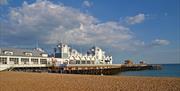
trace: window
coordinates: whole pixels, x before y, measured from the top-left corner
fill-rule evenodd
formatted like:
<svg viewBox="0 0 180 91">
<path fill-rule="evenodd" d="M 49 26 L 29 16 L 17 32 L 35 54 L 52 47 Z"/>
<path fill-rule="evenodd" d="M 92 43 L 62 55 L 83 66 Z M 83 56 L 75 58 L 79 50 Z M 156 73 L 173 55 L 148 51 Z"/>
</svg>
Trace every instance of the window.
<svg viewBox="0 0 180 91">
<path fill-rule="evenodd" d="M 29 58 L 21 58 L 21 63 L 24 64 L 29 64 Z"/>
<path fill-rule="evenodd" d="M 80 64 L 80 61 L 76 61 L 76 64 Z"/>
<path fill-rule="evenodd" d="M 38 64 L 38 59 L 32 58 L 31 60 L 32 64 Z"/>
<path fill-rule="evenodd" d="M 42 55 L 41 53 L 42 57 L 48 57 L 48 54 L 43 53 Z"/>
<path fill-rule="evenodd" d="M 70 64 L 75 64 L 75 61 L 74 60 L 70 60 L 69 63 Z"/>
<path fill-rule="evenodd" d="M 13 52 L 9 51 L 4 51 L 4 54 L 9 55 L 13 55 Z"/>
<path fill-rule="evenodd" d="M 87 64 L 90 64 L 90 61 L 87 61 Z"/>
<path fill-rule="evenodd" d="M 40 64 L 47 64 L 47 59 L 40 59 Z"/>
<path fill-rule="evenodd" d="M 85 61 L 82 61 L 82 64 L 85 64 Z"/>
<path fill-rule="evenodd" d="M 32 56 L 32 53 L 30 52 L 25 52 L 24 54 L 27 56 Z"/>
<path fill-rule="evenodd" d="M 10 64 L 18 64 L 19 62 L 18 63 L 19 59 L 17 58 L 10 58 L 9 61 L 10 59 Z"/>
<path fill-rule="evenodd" d="M 0 57 L 0 64 L 7 64 L 7 58 L 5 57 Z"/>
</svg>

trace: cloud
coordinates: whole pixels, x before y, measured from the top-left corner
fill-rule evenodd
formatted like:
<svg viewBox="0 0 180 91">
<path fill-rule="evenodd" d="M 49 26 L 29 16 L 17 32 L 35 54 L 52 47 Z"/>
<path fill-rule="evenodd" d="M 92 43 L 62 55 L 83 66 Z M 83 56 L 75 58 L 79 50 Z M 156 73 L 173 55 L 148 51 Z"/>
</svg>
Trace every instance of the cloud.
<svg viewBox="0 0 180 91">
<path fill-rule="evenodd" d="M 39 43 L 41 43 L 45 45 L 55 45 L 60 41 L 67 42 L 76 45 L 90 45 L 95 44 L 99 46 L 114 47 L 118 49 L 119 50 L 138 50 L 136 49 L 146 45 L 143 41 L 136 39 L 136 37 L 132 31 L 127 27 L 122 25 L 118 22 L 115 21 L 99 22 L 99 20 L 93 16 L 83 13 L 80 11 L 76 9 L 60 4 L 55 4 L 49 1 L 39 1 L 32 4 L 27 4 L 25 1 L 22 6 L 22 7 L 15 8 L 11 8 L 11 9 L 8 15 L 8 19 L 7 22 L 3 22 L 2 25 L 2 29 L 1 31 L 3 39 L 3 43 L 7 45 L 25 45 L 23 44 L 30 45 L 35 44 L 35 43 L 38 39 Z M 159 41 L 160 43 L 158 44 L 168 44 L 163 40 L 157 40 L 153 43 L 157 45 Z M 140 14 L 134 17 L 144 16 L 144 14 Z"/>
<path fill-rule="evenodd" d="M 136 24 L 143 22 L 145 19 L 145 15 L 141 13 L 135 16 L 129 17 L 128 18 L 127 16 L 126 21 L 128 24 L 133 24 L 131 25 Z"/>
<path fill-rule="evenodd" d="M 168 45 L 170 44 L 170 41 L 161 39 L 156 39 L 154 40 L 153 40 L 151 45 L 153 46 L 157 46 Z"/>
<path fill-rule="evenodd" d="M 6 0 L 0 0 L 0 5 L 7 5 L 8 3 L 8 1 Z"/>
<path fill-rule="evenodd" d="M 86 0 L 84 1 L 83 1 L 82 5 L 86 7 L 92 7 L 93 3 L 92 5 L 92 2 Z"/>
</svg>

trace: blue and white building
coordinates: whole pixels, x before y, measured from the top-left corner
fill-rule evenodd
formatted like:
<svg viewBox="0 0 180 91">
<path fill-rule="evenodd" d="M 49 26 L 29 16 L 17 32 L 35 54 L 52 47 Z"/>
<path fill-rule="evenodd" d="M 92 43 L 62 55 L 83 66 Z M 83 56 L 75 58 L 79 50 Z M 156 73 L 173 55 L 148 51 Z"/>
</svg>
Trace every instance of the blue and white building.
<svg viewBox="0 0 180 91">
<path fill-rule="evenodd" d="M 0 48 L 0 71 L 11 67 L 45 67 L 54 63 L 57 65 L 64 64 L 74 65 L 78 64 L 79 65 L 83 65 L 104 64 L 112 64 L 112 56 L 107 56 L 104 51 L 100 48 L 95 46 L 89 49 L 86 54 L 83 54 L 77 51 L 77 50 L 70 47 L 66 44 L 62 43 L 59 43 L 57 46 L 57 52 L 54 53 L 54 56 L 49 56 L 47 55 L 49 54 L 40 48 L 30 49 L 26 49 L 8 48 Z"/>
</svg>

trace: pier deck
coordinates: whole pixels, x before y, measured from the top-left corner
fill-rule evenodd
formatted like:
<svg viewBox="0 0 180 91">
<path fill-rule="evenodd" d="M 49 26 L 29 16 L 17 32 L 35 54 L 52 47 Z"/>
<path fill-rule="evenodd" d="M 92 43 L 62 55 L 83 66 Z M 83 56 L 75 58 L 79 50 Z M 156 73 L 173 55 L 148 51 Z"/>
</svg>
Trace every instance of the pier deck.
<svg viewBox="0 0 180 91">
<path fill-rule="evenodd" d="M 67 65 L 61 65 L 57 66 L 49 65 L 42 67 L 35 67 L 31 66 L 27 67 L 22 66 L 18 67 L 14 67 L 9 69 L 11 71 L 17 71 L 34 72 L 43 72 L 58 73 L 75 74 L 90 74 L 101 75 L 101 74 L 105 75 L 109 75 L 118 74 L 120 72 L 126 71 L 130 71 L 147 70 L 155 70 L 153 69 L 158 70 L 156 69 L 161 67 L 159 65 L 155 65 L 139 64 L 133 64 L 129 65 L 125 64 L 104 64 L 106 65 L 98 64 L 69 64 Z"/>
<path fill-rule="evenodd" d="M 56 73 L 62 73 L 77 74 L 94 74 L 101 75 L 99 74 L 109 75 L 116 74 L 120 72 L 125 71 L 144 70 L 153 69 L 153 66 L 152 65 L 140 64 L 127 65 L 123 64 L 114 64 L 108 65 L 108 64 L 106 65 L 74 65 L 58 66 L 54 66 L 50 67 L 50 71 Z"/>
</svg>

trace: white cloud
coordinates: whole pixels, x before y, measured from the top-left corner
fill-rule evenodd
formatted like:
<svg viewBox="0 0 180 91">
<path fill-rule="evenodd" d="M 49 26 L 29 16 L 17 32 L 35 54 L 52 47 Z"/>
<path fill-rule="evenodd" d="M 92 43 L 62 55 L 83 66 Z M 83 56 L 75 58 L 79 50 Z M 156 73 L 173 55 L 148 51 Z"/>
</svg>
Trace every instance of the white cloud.
<svg viewBox="0 0 180 91">
<path fill-rule="evenodd" d="M 99 46 L 108 46 L 115 47 L 121 50 L 135 50 L 139 47 L 145 46 L 144 42 L 137 39 L 136 39 L 134 35 L 129 28 L 122 25 L 117 22 L 113 21 L 109 21 L 100 23 L 96 18 L 90 15 L 83 13 L 76 9 L 62 5 L 63 4 L 60 5 L 54 4 L 49 1 L 39 1 L 32 4 L 28 4 L 25 2 L 22 6 L 22 7 L 17 8 L 13 8 L 10 10 L 8 22 L 6 23 L 2 23 L 2 30 L 4 38 L 7 41 L 12 41 L 16 44 L 24 42 L 26 42 L 29 44 L 34 43 L 38 40 L 43 43 L 49 45 L 53 44 L 54 45 L 58 43 L 56 42 L 62 41 L 77 45 L 84 45 L 95 44 Z M 156 40 L 156 42 L 160 42 L 160 44 L 168 44 L 164 41 L 160 40 Z M 141 16 L 145 16 L 141 14 L 136 16 L 138 17 Z"/>
<path fill-rule="evenodd" d="M 156 46 L 169 45 L 171 43 L 167 40 L 160 39 L 156 39 L 152 41 L 152 46 Z"/>
<path fill-rule="evenodd" d="M 135 15 L 137 16 L 128 17 L 126 18 L 126 22 L 129 24 L 137 24 L 143 22 L 145 19 L 145 15 L 140 13 L 141 14 Z"/>
<path fill-rule="evenodd" d="M 85 0 L 84 2 L 83 0 L 83 4 L 82 2 L 83 6 L 88 7 L 92 7 L 93 3 L 92 5 L 92 2 Z"/>
<path fill-rule="evenodd" d="M 6 0 L 0 0 L 0 5 L 4 5 L 8 4 L 8 1 Z"/>
</svg>

